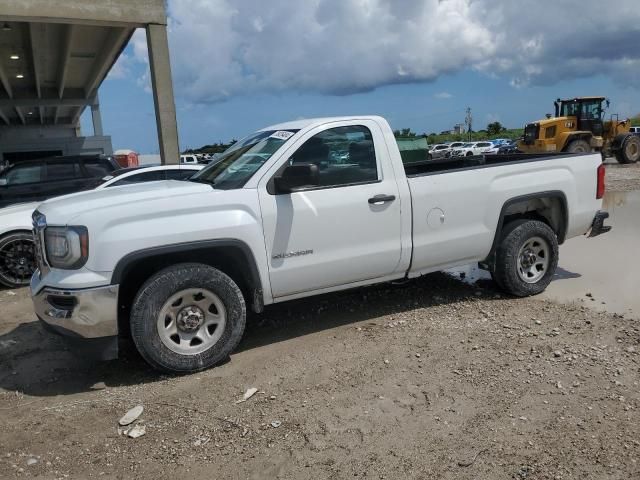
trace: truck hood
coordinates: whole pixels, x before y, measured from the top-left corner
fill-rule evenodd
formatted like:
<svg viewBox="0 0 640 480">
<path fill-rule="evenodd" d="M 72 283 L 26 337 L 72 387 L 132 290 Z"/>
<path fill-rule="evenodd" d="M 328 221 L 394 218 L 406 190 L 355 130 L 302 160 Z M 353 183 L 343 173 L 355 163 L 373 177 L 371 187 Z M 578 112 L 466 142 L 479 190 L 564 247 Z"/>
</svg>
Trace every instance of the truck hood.
<svg viewBox="0 0 640 480">
<path fill-rule="evenodd" d="M 84 268 L 94 272 L 111 272 L 120 259 L 131 253 L 172 245 L 208 242 L 217 239 L 236 239 L 253 245 L 252 250 L 259 251 L 264 249 L 257 189 L 217 190 L 206 184 L 184 181 L 169 180 L 143 184 L 115 187 L 74 194 L 46 201 L 38 207 L 38 211 L 45 215 L 47 224 L 53 226 L 73 225 L 86 227 L 89 233 L 89 258 Z"/>
<path fill-rule="evenodd" d="M 170 180 L 145 183 L 80 192 L 47 200 L 39 206 L 38 210 L 46 216 L 49 224 L 62 225 L 70 224 L 76 219 L 84 214 L 99 215 L 101 211 L 116 209 L 134 209 L 140 211 L 155 209 L 150 205 L 159 202 L 164 204 L 169 200 L 172 205 L 183 205 L 188 201 L 183 198 L 212 192 L 212 187 L 200 183 Z"/>
</svg>

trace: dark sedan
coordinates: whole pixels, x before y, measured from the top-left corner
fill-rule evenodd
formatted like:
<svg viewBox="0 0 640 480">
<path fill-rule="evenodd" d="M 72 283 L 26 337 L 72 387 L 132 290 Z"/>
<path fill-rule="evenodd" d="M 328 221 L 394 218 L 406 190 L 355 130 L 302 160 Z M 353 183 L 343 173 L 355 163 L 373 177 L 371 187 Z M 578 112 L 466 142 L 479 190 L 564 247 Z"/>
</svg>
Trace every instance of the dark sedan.
<svg viewBox="0 0 640 480">
<path fill-rule="evenodd" d="M 21 162 L 11 165 L 0 173 L 0 207 L 4 207 L 9 205 L 34 201 L 43 201 L 49 198 L 94 188 L 101 183 L 101 179 L 119 168 L 118 164 L 111 157 L 93 156 L 71 156 L 67 157 L 57 157 Z"/>
</svg>

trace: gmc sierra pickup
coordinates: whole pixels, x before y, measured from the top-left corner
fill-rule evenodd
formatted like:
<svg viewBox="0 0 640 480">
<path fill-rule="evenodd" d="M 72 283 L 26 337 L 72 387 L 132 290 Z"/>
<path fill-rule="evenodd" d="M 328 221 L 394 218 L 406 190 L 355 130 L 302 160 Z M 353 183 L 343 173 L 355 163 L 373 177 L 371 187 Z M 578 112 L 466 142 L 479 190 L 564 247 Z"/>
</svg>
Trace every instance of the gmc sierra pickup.
<svg viewBox="0 0 640 480">
<path fill-rule="evenodd" d="M 294 121 L 265 128 L 234 144 L 215 165 L 208 166 L 189 181 L 162 181 L 75 194 L 43 202 L 33 214 L 38 268 L 30 284 L 37 317 L 54 329 L 91 345 L 104 358 L 116 357 L 118 335 L 129 331 L 139 352 L 154 367 L 171 372 L 194 372 L 225 360 L 243 337 L 247 307 L 258 313 L 268 304 L 338 290 L 411 277 L 475 261 L 490 271 L 497 285 L 510 294 L 524 296 L 541 293 L 551 281 L 558 262 L 558 244 L 577 235 L 595 236 L 610 229 L 602 224 L 608 213 L 600 211 L 604 189 L 604 168 L 599 154 L 513 155 L 458 157 L 441 160 L 404 162 L 389 124 L 381 117 L 363 116 Z"/>
</svg>

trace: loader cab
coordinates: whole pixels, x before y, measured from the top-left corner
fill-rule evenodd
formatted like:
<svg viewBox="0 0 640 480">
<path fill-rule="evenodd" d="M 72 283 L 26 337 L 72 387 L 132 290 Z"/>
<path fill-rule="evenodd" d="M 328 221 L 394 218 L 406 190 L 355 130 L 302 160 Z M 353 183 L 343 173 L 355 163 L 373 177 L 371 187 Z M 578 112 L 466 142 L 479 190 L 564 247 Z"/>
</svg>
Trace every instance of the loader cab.
<svg viewBox="0 0 640 480">
<path fill-rule="evenodd" d="M 558 99 L 555 103 L 556 117 L 576 117 L 577 124 L 574 126 L 575 130 L 582 131 L 590 131 L 595 136 L 603 136 L 604 132 L 604 121 L 603 123 L 604 112 L 603 103 L 607 100 L 603 97 L 585 97 L 566 100 Z"/>
</svg>

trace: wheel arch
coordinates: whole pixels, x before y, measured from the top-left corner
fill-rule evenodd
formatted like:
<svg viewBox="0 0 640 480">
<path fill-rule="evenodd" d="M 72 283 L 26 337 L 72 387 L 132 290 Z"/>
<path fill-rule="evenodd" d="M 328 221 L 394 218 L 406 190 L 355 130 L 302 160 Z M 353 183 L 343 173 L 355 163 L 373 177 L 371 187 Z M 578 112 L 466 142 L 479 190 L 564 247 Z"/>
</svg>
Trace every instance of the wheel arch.
<svg viewBox="0 0 640 480">
<path fill-rule="evenodd" d="M 540 220 L 547 224 L 557 234 L 558 244 L 563 244 L 568 227 L 568 206 L 566 196 L 563 191 L 555 190 L 522 195 L 508 199 L 501 208 L 490 252 L 483 264 L 490 266 L 494 263 L 496 250 L 499 244 L 505 225 L 516 219 L 525 219 Z"/>
<path fill-rule="evenodd" d="M 139 289 L 151 275 L 169 266 L 179 263 L 201 263 L 218 269 L 233 279 L 243 293 L 246 301 L 257 313 L 263 310 L 263 295 L 262 284 L 256 260 L 249 246 L 240 240 L 230 239 L 190 242 L 149 248 L 129 253 L 118 262 L 112 275 L 111 284 L 120 286 L 118 323 L 122 333 L 128 330 L 124 327 L 128 324 L 131 305 Z"/>
<path fill-rule="evenodd" d="M 578 131 L 574 132 L 568 132 L 561 137 L 563 142 L 560 151 L 566 152 L 569 145 L 575 140 L 583 140 L 591 145 L 591 140 L 593 137 L 593 133 L 586 131 Z"/>
<path fill-rule="evenodd" d="M 31 229 L 27 228 L 16 228 L 18 229 L 14 229 L 0 232 L 0 239 L 1 239 L 9 235 L 16 234 L 27 234 L 32 235 L 33 233 Z"/>
</svg>

